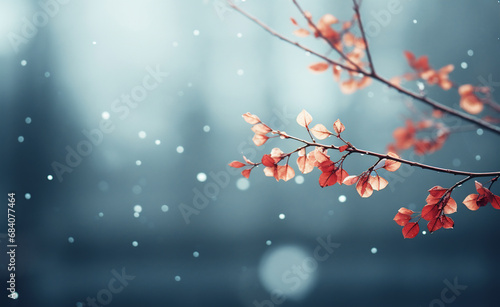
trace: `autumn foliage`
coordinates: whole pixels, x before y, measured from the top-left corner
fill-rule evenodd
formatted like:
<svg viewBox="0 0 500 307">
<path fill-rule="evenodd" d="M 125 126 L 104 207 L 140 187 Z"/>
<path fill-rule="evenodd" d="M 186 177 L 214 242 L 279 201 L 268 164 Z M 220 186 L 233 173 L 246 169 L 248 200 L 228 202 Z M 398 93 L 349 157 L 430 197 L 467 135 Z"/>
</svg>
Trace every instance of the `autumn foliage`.
<svg viewBox="0 0 500 307">
<path fill-rule="evenodd" d="M 269 154 L 263 155 L 260 161 L 255 163 L 243 156 L 243 161 L 233 161 L 228 165 L 235 168 L 244 168 L 241 173 L 244 177 L 249 178 L 251 171 L 257 167 L 262 165 L 265 176 L 273 177 L 277 180 L 287 181 L 295 177 L 295 171 L 290 164 L 291 155 L 297 154 L 296 164 L 299 171 L 303 174 L 311 173 L 315 168 L 320 171 L 318 182 L 321 188 L 336 185 L 354 185 L 359 195 L 364 198 L 370 197 L 374 191 L 380 191 L 390 183 L 379 174 L 382 171 L 394 172 L 398 170 L 402 163 L 411 164 L 416 164 L 402 159 L 396 153 L 390 152 L 384 155 L 357 149 L 340 135 L 347 129 L 340 120 L 336 120 L 332 126 L 332 131 L 328 130 L 323 124 L 317 124 L 310 128 L 313 118 L 306 110 L 302 110 L 295 119 L 299 125 L 305 128 L 312 141 L 308 141 L 289 135 L 285 132 L 273 129 L 261 121 L 259 117 L 250 113 L 243 114 L 244 121 L 252 125 L 251 129 L 255 134 L 253 140 L 256 146 L 261 146 L 270 138 L 279 137 L 283 139 L 291 139 L 303 143 L 303 145 L 288 153 L 283 152 L 280 148 L 273 148 Z M 470 176 L 448 189 L 439 186 L 435 186 L 429 189 L 426 204 L 419 213 L 403 207 L 399 209 L 394 219 L 397 224 L 403 227 L 402 233 L 405 238 L 414 238 L 420 231 L 419 221 L 422 219 L 427 221 L 427 229 L 431 233 L 442 228 L 451 230 L 454 226 L 454 222 L 449 215 L 457 212 L 457 203 L 451 196 L 452 191 L 459 185 L 472 177 Z M 490 203 L 496 209 L 500 209 L 500 197 L 496 195 L 476 181 L 476 189 L 479 194 L 471 194 L 462 202 L 471 210 L 476 210 Z M 362 153 L 378 157 L 377 162 L 359 175 L 349 175 L 344 166 L 344 162 L 353 153 Z M 344 143 L 338 146 L 317 143 L 315 139 L 322 140 L 332 136 Z M 329 154 L 329 150 L 338 151 L 341 155 L 339 159 L 334 161 Z M 492 178 L 491 183 L 495 182 L 500 175 Z M 307 148 L 313 148 L 308 153 Z"/>
<path fill-rule="evenodd" d="M 292 0 L 305 21 L 300 22 L 291 17 L 292 33 L 301 40 L 310 38 L 324 41 L 337 57 L 312 50 L 304 46 L 300 42 L 291 40 L 273 30 L 256 18 L 230 2 L 232 7 L 273 35 L 288 43 L 304 50 L 321 59 L 310 64 L 307 69 L 316 74 L 330 72 L 335 82 L 339 83 L 340 91 L 344 94 L 351 94 L 368 86 L 376 80 L 407 97 L 432 107 L 430 112 L 415 111 L 411 103 L 409 108 L 415 118 L 409 118 L 392 133 L 394 141 L 388 145 L 386 154 L 359 149 L 344 139 L 343 132 L 347 129 L 338 119 L 329 127 L 319 123 L 312 126 L 312 117 L 305 109 L 297 115 L 297 123 L 307 131 L 310 141 L 292 136 L 264 124 L 257 116 L 250 113 L 243 114 L 244 121 L 252 125 L 253 141 L 256 146 L 261 146 L 273 138 L 298 141 L 301 146 L 287 153 L 276 147 L 257 162 L 253 162 L 244 157 L 242 162 L 233 160 L 229 165 L 236 168 L 242 168 L 242 175 L 247 179 L 255 168 L 262 167 L 265 175 L 286 182 L 295 176 L 295 171 L 290 164 L 291 157 L 296 154 L 296 168 L 304 174 L 319 170 L 318 184 L 322 187 L 338 185 L 354 186 L 361 197 L 368 198 L 376 191 L 382 190 L 390 183 L 383 177 L 385 172 L 396 172 L 402 163 L 433 171 L 463 176 L 463 178 L 450 188 L 435 186 L 429 189 L 425 205 L 418 212 L 403 207 L 395 214 L 394 221 L 401 226 L 404 238 L 415 238 L 421 230 L 419 224 L 422 219 L 427 223 L 427 231 L 431 233 L 440 229 L 453 229 L 454 222 L 450 215 L 458 211 L 458 204 L 451 196 L 455 189 L 473 178 L 490 178 L 488 189 L 476 180 L 475 185 L 477 193 L 468 195 L 462 202 L 467 208 L 474 211 L 489 204 L 496 209 L 500 209 L 500 197 L 491 192 L 491 188 L 500 176 L 500 172 L 476 173 L 445 169 L 406 160 L 399 157 L 408 149 L 419 155 L 430 154 L 443 148 L 450 135 L 462 130 L 447 126 L 444 120 L 448 117 L 455 117 L 500 135 L 500 127 L 494 125 L 500 122 L 500 118 L 494 113 L 479 117 L 485 110 L 500 113 L 500 107 L 491 97 L 491 88 L 469 84 L 457 84 L 453 79 L 454 65 L 445 63 L 435 67 L 427 55 L 417 56 L 410 51 L 402 52 L 408 66 L 405 72 L 390 78 L 384 78 L 376 71 L 361 18 L 359 1 L 353 0 L 354 14 L 350 20 L 341 21 L 332 14 L 325 14 L 318 19 L 300 7 L 297 0 Z M 373 165 L 360 174 L 349 175 L 344 165 L 349 156 L 356 153 L 378 158 Z M 426 86 L 446 91 L 461 108 L 455 109 L 430 99 L 425 92 Z M 322 144 L 318 142 L 330 138 L 337 139 L 340 144 Z M 405 88 L 406 85 L 417 85 L 419 92 L 414 92 Z M 335 151 L 340 155 L 333 158 Z"/>
</svg>

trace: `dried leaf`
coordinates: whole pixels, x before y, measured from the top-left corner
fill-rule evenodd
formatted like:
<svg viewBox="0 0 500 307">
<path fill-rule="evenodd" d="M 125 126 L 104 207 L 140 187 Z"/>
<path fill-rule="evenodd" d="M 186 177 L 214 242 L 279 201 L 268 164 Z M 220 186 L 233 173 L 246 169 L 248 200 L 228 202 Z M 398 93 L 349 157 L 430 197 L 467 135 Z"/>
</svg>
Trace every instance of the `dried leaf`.
<svg viewBox="0 0 500 307">
<path fill-rule="evenodd" d="M 245 166 L 245 164 L 241 162 L 237 161 L 231 161 L 233 162 L 229 163 L 229 166 L 235 168 L 240 168 Z"/>
<path fill-rule="evenodd" d="M 397 170 L 398 170 L 401 165 L 401 162 L 396 161 L 387 159 L 383 167 L 384 168 L 388 171 L 393 172 Z M 394 158 L 400 158 L 398 155 L 392 152 L 389 152 L 387 155 Z"/>
<path fill-rule="evenodd" d="M 339 119 L 337 119 L 334 123 L 333 125 L 334 131 L 338 134 L 342 133 L 345 129 L 345 127 Z"/>
<path fill-rule="evenodd" d="M 260 146 L 264 144 L 270 138 L 265 135 L 259 134 L 255 134 L 253 138 L 252 139 L 254 143 L 256 146 Z"/>
<path fill-rule="evenodd" d="M 416 237 L 418 234 L 420 230 L 418 223 L 414 222 L 406 224 L 403 228 L 402 231 L 404 238 L 411 238 L 409 239 Z"/>
<path fill-rule="evenodd" d="M 298 124 L 304 127 L 308 127 L 309 125 L 312 121 L 312 117 L 306 110 L 302 110 L 297 117 L 296 120 Z"/>
<path fill-rule="evenodd" d="M 321 140 L 325 139 L 331 135 L 333 134 L 322 124 L 317 124 L 312 128 L 310 129 L 311 133 L 318 139 Z"/>
<path fill-rule="evenodd" d="M 318 63 L 312 64 L 307 68 L 313 72 L 319 73 L 322 72 L 326 71 L 328 69 L 329 65 L 328 63 L 320 62 Z"/>
<path fill-rule="evenodd" d="M 261 122 L 258 116 L 252 114 L 248 112 L 242 115 L 242 116 L 246 122 L 253 125 Z"/>
</svg>

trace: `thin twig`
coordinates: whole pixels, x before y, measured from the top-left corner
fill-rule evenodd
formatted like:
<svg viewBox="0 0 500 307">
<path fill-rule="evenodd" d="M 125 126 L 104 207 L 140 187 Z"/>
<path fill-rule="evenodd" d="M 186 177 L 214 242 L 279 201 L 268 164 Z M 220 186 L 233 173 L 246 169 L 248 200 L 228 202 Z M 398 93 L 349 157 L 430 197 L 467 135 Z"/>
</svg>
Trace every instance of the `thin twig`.
<svg viewBox="0 0 500 307">
<path fill-rule="evenodd" d="M 327 57 L 316 52 L 304 46 L 281 35 L 258 19 L 240 8 L 230 1 L 228 1 L 228 5 L 249 19 L 274 36 L 288 43 L 296 46 L 301 49 L 322 59 L 327 62 L 331 65 L 340 67 L 346 70 L 355 72 L 359 72 L 359 70 L 348 66 L 339 62 L 332 60 Z"/>
<path fill-rule="evenodd" d="M 500 171 L 479 173 L 480 172 L 469 172 L 442 168 L 429 165 L 400 158 L 393 157 L 386 154 L 377 153 L 375 152 L 357 148 L 353 146 L 354 147 L 348 147 L 345 151 L 362 154 L 379 158 L 380 159 L 384 159 L 396 161 L 410 166 L 419 167 L 423 169 L 431 170 L 436 172 L 467 176 L 471 178 L 482 177 L 491 177 L 500 175 Z M 283 134 L 279 131 L 276 132 L 286 138 L 295 140 L 307 145 L 311 147 L 319 147 L 327 149 L 339 150 L 339 146 L 332 145 L 328 145 L 317 143 L 310 142 L 287 134 Z"/>
<path fill-rule="evenodd" d="M 500 135 L 500 127 L 493 125 L 486 121 L 454 109 L 431 99 L 421 95 L 412 92 L 390 82 L 373 71 L 369 72 L 353 68 L 330 59 L 308 48 L 281 35 L 255 17 L 251 15 L 237 6 L 229 0 L 228 1 L 228 5 L 249 19 L 274 36 L 286 42 L 312 54 L 322 59 L 332 65 L 336 65 L 349 71 L 360 73 L 365 76 L 370 77 L 389 87 L 394 89 L 403 94 L 430 106 L 436 109 L 467 121 L 494 133 Z"/>
<path fill-rule="evenodd" d="M 362 35 L 363 40 L 365 44 L 366 49 L 366 53 L 368 58 L 371 74 L 375 74 L 375 70 L 373 62 L 369 48 L 369 45 L 367 40 L 366 37 L 363 24 L 360 16 L 359 5 L 357 1 L 353 0 L 354 6 L 354 10 L 356 15 L 359 28 Z"/>
<path fill-rule="evenodd" d="M 355 67 L 356 71 L 360 71 L 363 69 L 360 67 L 355 63 L 344 53 L 337 48 L 330 40 L 326 38 L 312 21 L 310 17 L 308 17 L 306 13 L 301 7 L 296 0 L 292 0 L 295 5 L 300 12 L 307 21 L 309 25 L 313 28 L 320 38 L 321 38 L 347 62 Z"/>
</svg>

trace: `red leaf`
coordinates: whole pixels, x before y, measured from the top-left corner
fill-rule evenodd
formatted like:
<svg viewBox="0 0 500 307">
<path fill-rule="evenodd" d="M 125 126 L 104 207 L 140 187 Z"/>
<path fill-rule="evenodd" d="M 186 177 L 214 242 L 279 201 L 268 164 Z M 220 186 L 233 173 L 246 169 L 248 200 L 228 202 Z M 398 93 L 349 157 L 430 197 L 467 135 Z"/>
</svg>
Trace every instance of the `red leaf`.
<svg viewBox="0 0 500 307">
<path fill-rule="evenodd" d="M 248 112 L 242 115 L 242 116 L 246 122 L 253 125 L 261 122 L 258 116 L 252 114 Z"/>
<path fill-rule="evenodd" d="M 245 169 L 247 170 L 243 170 L 241 173 L 244 177 L 248 179 L 250 175 L 251 171 L 251 169 Z"/>
<path fill-rule="evenodd" d="M 255 134 L 252 140 L 256 146 L 260 146 L 264 144 L 270 138 L 265 135 L 259 134 Z"/>
<path fill-rule="evenodd" d="M 434 187 L 428 190 L 430 195 L 434 196 L 432 197 L 437 197 L 439 198 L 443 196 L 446 193 L 447 189 L 443 188 L 440 186 L 434 186 Z"/>
<path fill-rule="evenodd" d="M 369 182 L 369 176 L 363 176 L 365 177 L 361 177 L 359 181 L 357 182 L 356 189 L 358 193 L 361 197 L 366 198 L 371 196 L 373 192 L 373 189 Z"/>
<path fill-rule="evenodd" d="M 443 228 L 448 229 L 452 229 L 454 226 L 454 222 L 450 217 L 446 216 L 442 216 L 441 219 L 441 220 L 443 224 Z"/>
<path fill-rule="evenodd" d="M 342 185 L 344 180 L 349 176 L 347 172 L 343 169 L 342 168 L 338 168 L 336 171 L 337 182 L 341 185 Z"/>
<path fill-rule="evenodd" d="M 325 172 L 321 174 L 319 178 L 319 183 L 321 187 L 324 187 L 334 185 L 336 182 L 337 184 L 337 178 L 335 172 Z"/>
<path fill-rule="evenodd" d="M 297 21 L 293 18 L 290 18 L 291 21 L 293 25 L 298 26 L 298 25 Z"/>
<path fill-rule="evenodd" d="M 233 161 L 228 165 L 231 167 L 236 168 L 240 168 L 245 166 L 245 164 L 241 162 L 237 161 Z"/>
<path fill-rule="evenodd" d="M 328 69 L 329 65 L 328 63 L 320 62 L 318 63 L 312 64 L 309 66 L 309 70 L 310 70 L 317 73 L 326 71 Z"/>
<path fill-rule="evenodd" d="M 395 216 L 393 220 L 399 225 L 401 226 L 405 226 L 411 219 L 411 216 L 409 215 L 403 214 L 399 212 L 395 215 Z"/>
<path fill-rule="evenodd" d="M 410 239 L 415 237 L 417 236 L 420 230 L 418 223 L 414 222 L 412 222 L 407 224 L 403 227 L 402 231 L 404 238 L 410 238 Z"/>
<path fill-rule="evenodd" d="M 486 194 L 485 189 L 481 183 L 477 181 L 475 181 L 475 187 L 479 195 L 480 194 Z"/>
<path fill-rule="evenodd" d="M 311 133 L 318 139 L 321 140 L 325 139 L 331 135 L 333 134 L 322 124 L 317 124 L 312 128 L 310 129 Z"/>
<path fill-rule="evenodd" d="M 266 155 L 263 156 L 261 161 L 264 166 L 269 167 L 275 167 L 275 161 L 271 156 L 266 154 Z"/>
<path fill-rule="evenodd" d="M 261 123 L 255 125 L 250 129 L 257 134 L 264 135 L 272 131 L 272 129 L 266 125 Z"/>
<path fill-rule="evenodd" d="M 336 167 L 334 163 L 330 159 L 319 164 L 318 167 L 319 168 L 321 172 L 325 173 L 326 172 L 332 172 L 336 171 Z"/>
<path fill-rule="evenodd" d="M 296 120 L 298 124 L 304 127 L 308 127 L 309 125 L 312 121 L 312 117 L 306 110 L 302 110 L 297 117 Z"/>
<path fill-rule="evenodd" d="M 436 217 L 428 222 L 427 227 L 430 233 L 431 233 L 443 227 L 443 224 L 440 218 Z"/>
<path fill-rule="evenodd" d="M 437 218 L 437 217 L 439 213 L 438 206 L 436 205 L 425 205 L 422 210 L 421 214 L 422 218 L 428 221 Z"/>
<path fill-rule="evenodd" d="M 388 171 L 393 172 L 397 170 L 398 170 L 402 163 L 397 161 L 386 159 L 385 163 L 383 167 L 384 168 Z M 386 155 L 388 156 L 396 158 L 400 158 L 397 154 L 390 152 Z"/>
<path fill-rule="evenodd" d="M 498 209 L 500 210 L 500 197 L 496 195 L 492 194 L 490 197 L 490 201 L 493 207 L 493 208 Z"/>
<path fill-rule="evenodd" d="M 342 152 L 346 150 L 349 146 L 350 145 L 344 145 L 339 147 L 339 152 Z"/>
<path fill-rule="evenodd" d="M 345 129 L 345 127 L 338 118 L 334 123 L 333 125 L 334 129 L 334 131 L 338 134 L 342 133 Z"/>
</svg>

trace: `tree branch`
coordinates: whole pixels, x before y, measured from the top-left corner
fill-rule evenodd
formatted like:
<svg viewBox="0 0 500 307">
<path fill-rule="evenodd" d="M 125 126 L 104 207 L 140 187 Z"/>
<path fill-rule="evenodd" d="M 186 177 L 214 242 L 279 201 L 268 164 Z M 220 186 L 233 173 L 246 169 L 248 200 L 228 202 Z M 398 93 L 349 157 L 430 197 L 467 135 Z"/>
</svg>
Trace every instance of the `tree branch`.
<svg viewBox="0 0 500 307">
<path fill-rule="evenodd" d="M 500 175 L 500 171 L 492 172 L 469 172 L 442 168 L 429 165 L 408 160 L 400 158 L 393 157 L 386 154 L 377 153 L 375 152 L 357 148 L 353 146 L 352 147 L 348 147 L 345 151 L 362 154 L 379 158 L 380 159 L 384 159 L 396 161 L 408 165 L 418 167 L 424 169 L 431 170 L 436 172 L 445 173 L 456 175 L 468 176 L 468 179 L 479 177 L 491 177 Z M 327 149 L 331 149 L 339 151 L 339 146 L 322 144 L 315 142 L 310 142 L 284 133 L 279 131 L 274 131 L 281 136 L 298 141 L 310 147 L 319 147 Z"/>
<path fill-rule="evenodd" d="M 370 77 L 396 90 L 402 94 L 428 105 L 436 109 L 467 121 L 492 132 L 500 136 L 500 127 L 494 125 L 486 121 L 457 110 L 452 108 L 426 97 L 426 96 L 417 94 L 390 82 L 376 73 L 373 69 L 370 73 L 362 69 L 353 68 L 330 59 L 302 45 L 283 36 L 265 24 L 236 5 L 230 0 L 228 0 L 228 5 L 249 19 L 274 36 L 286 42 L 312 54 L 318 57 L 332 65 L 336 65 L 346 70 L 359 73 L 365 76 Z M 368 56 L 368 44 L 366 40 L 365 41 Z M 358 22 L 361 26 L 361 20 L 358 16 Z M 356 14 L 360 14 L 358 10 Z M 370 59 L 370 63 L 373 64 Z"/>
</svg>

